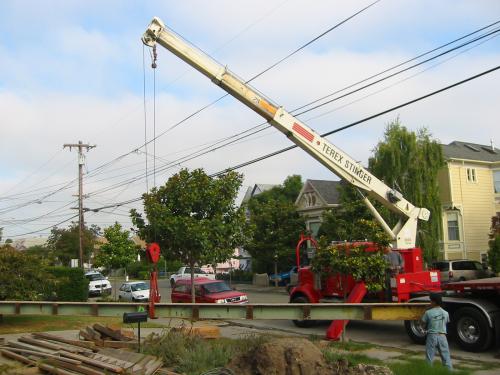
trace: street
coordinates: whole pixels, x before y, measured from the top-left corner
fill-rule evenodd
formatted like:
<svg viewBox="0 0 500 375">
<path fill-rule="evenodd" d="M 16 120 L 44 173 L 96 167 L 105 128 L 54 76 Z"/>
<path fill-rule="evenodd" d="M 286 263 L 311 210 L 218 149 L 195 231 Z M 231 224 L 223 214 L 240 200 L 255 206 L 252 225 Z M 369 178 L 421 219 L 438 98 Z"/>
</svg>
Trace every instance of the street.
<svg viewBox="0 0 500 375">
<path fill-rule="evenodd" d="M 407 335 L 402 321 L 351 321 L 347 327 L 346 334 L 347 338 L 357 342 L 363 342 L 422 352 L 424 347 L 412 342 Z M 251 328 L 264 332 L 275 332 L 295 334 L 324 336 L 329 325 L 330 321 L 320 321 L 314 327 L 302 328 L 296 327 L 290 320 L 239 320 L 229 322 L 233 325 Z M 265 288 L 242 284 L 237 284 L 232 286 L 238 290 L 246 292 L 250 303 L 277 303 L 281 304 L 288 303 L 288 295 L 284 289 L 271 287 Z M 494 355 L 498 353 L 498 348 L 482 353 L 472 353 L 461 350 L 452 340 L 449 345 L 453 355 L 475 360 L 492 361 L 499 361 L 494 359 Z M 161 302 L 167 303 L 171 302 L 170 297 L 171 289 L 168 279 L 160 279 L 159 284 Z M 116 284 L 118 288 L 121 284 L 117 279 Z M 112 282 L 114 291 L 116 282 Z"/>
</svg>

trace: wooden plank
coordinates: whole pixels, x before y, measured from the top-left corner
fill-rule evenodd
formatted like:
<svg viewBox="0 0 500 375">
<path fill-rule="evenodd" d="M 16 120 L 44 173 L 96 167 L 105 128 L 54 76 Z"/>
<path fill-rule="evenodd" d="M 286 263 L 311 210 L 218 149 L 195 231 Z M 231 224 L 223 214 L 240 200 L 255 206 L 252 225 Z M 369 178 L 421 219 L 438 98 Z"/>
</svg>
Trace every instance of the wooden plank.
<svg viewBox="0 0 500 375">
<path fill-rule="evenodd" d="M 49 359 L 47 362 L 59 368 L 60 367 L 77 372 L 82 374 L 89 375 L 106 375 L 106 372 L 93 369 L 93 368 L 82 365 L 78 365 L 72 364 L 62 361 L 55 359 Z"/>
<path fill-rule="evenodd" d="M 88 357 L 68 352 L 62 351 L 58 352 L 63 356 L 69 358 L 79 360 L 83 362 L 84 363 L 94 366 L 116 373 L 123 373 L 124 369 L 121 367 L 101 362 Z"/>
<path fill-rule="evenodd" d="M 57 353 L 56 351 L 44 348 L 38 347 L 31 345 L 13 341 L 9 341 L 8 340 L 7 345 L 15 348 L 25 349 L 44 353 L 53 354 Z"/>
<path fill-rule="evenodd" d="M 103 340 L 101 343 L 103 347 L 108 348 L 123 349 L 121 348 L 135 349 L 137 346 L 137 342 L 127 341 L 119 341 L 107 340 Z"/>
<path fill-rule="evenodd" d="M 22 342 L 36 346 L 50 349 L 55 350 L 64 350 L 77 353 L 82 352 L 82 348 L 74 347 L 73 347 L 69 345 L 64 345 L 64 346 L 54 343 L 49 342 L 45 340 L 35 339 L 31 337 L 27 337 L 23 336 L 24 337 L 18 338 L 18 341 Z"/>
<path fill-rule="evenodd" d="M 31 365 L 36 365 L 36 362 L 19 354 L 13 352 L 5 349 L 0 349 L 0 353 L 4 356 L 9 358 L 14 359 L 20 362 Z"/>
<path fill-rule="evenodd" d="M 45 363 L 41 363 L 41 362 L 36 365 L 39 367 L 39 368 L 52 374 L 61 375 L 74 375 L 74 373 L 61 369 L 55 367 L 47 364 Z"/>
<path fill-rule="evenodd" d="M 44 353 L 36 351 L 29 350 L 16 348 L 12 348 L 8 347 L 10 348 L 1 348 L 4 349 L 17 353 L 22 353 L 31 355 L 35 355 L 39 357 L 46 358 L 55 358 L 66 361 L 66 362 L 79 365 L 80 364 L 82 364 L 82 362 L 77 360 L 61 357 L 57 355 L 47 354 L 49 353 Z"/>
<path fill-rule="evenodd" d="M 157 359 L 156 361 L 148 363 L 145 367 L 145 375 L 150 375 L 152 374 L 161 367 L 163 366 L 163 362 L 161 359 Z"/>
<path fill-rule="evenodd" d="M 124 335 L 119 331 L 116 331 L 107 327 L 103 326 L 102 324 L 96 323 L 93 326 L 94 329 L 100 333 L 105 335 L 118 341 L 129 341 L 133 340 L 131 338 Z"/>
<path fill-rule="evenodd" d="M 52 334 L 44 333 L 32 333 L 32 336 L 39 338 L 60 342 L 88 349 L 84 351 L 89 353 L 94 352 L 91 350 L 94 345 L 88 342 L 84 342 L 77 340 L 66 339 Z"/>
</svg>

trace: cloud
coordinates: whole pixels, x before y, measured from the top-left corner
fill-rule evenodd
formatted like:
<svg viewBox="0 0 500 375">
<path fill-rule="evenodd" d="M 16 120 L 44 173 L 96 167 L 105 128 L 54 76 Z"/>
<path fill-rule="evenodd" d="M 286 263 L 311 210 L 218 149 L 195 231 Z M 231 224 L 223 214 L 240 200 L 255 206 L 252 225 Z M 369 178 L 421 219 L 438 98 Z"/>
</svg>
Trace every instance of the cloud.
<svg viewBox="0 0 500 375">
<path fill-rule="evenodd" d="M 86 207 L 95 208 L 138 197 L 145 191 L 145 155 L 132 152 L 144 142 L 144 127 L 142 46 L 139 39 L 151 18 L 156 15 L 240 75 L 247 79 L 337 22 L 369 3 L 365 1 L 348 2 L 258 1 L 249 3 L 221 1 L 211 2 L 154 2 L 150 3 L 81 1 L 40 3 L 36 2 L 4 2 L 0 7 L 0 225 L 5 227 L 5 235 L 14 235 L 50 226 L 75 213 L 70 208 L 76 192 L 77 159 L 75 151 L 62 150 L 62 144 L 80 141 L 98 145 L 86 154 L 88 172 L 85 176 Z M 498 13 L 498 4 L 491 2 L 402 2 L 383 1 L 251 83 L 261 91 L 289 110 L 345 86 L 493 21 L 490 16 Z M 330 137 L 331 141 L 357 160 L 365 163 L 375 145 L 382 137 L 386 123 L 399 115 L 403 124 L 414 130 L 425 125 L 444 144 L 459 139 L 483 144 L 498 137 L 499 73 L 495 73 L 414 105 L 406 107 Z M 176 162 L 179 157 L 190 158 L 201 147 L 261 123 L 262 119 L 230 96 L 170 131 L 156 141 L 157 184 L 161 184 L 180 167 L 203 168 L 212 173 L 288 146 L 291 142 L 276 130 L 270 129 L 230 146 L 188 161 Z M 397 83 L 395 79 L 301 116 L 311 127 L 323 133 L 432 91 L 498 64 L 498 38 L 377 94 L 378 89 Z M 222 90 L 160 46 L 158 66 L 156 73 L 156 134 L 166 131 L 190 114 L 222 95 Z M 242 169 L 247 187 L 256 183 L 281 183 L 288 175 L 299 174 L 304 178 L 325 179 L 336 177 L 302 150 L 297 149 Z M 118 219 L 128 229 L 127 210 L 139 203 L 87 214 L 88 222 L 104 226 Z M 148 139 L 153 135 L 152 71 L 146 54 L 146 109 Z M 69 183 L 68 188 L 37 203 L 4 213 L 7 207 L 33 200 Z M 29 223 L 11 222 L 54 212 L 45 217 Z M 152 173 L 153 161 L 151 154 L 148 160 L 149 188 L 153 183 Z M 153 154 L 153 144 L 149 144 L 148 153 Z"/>
</svg>

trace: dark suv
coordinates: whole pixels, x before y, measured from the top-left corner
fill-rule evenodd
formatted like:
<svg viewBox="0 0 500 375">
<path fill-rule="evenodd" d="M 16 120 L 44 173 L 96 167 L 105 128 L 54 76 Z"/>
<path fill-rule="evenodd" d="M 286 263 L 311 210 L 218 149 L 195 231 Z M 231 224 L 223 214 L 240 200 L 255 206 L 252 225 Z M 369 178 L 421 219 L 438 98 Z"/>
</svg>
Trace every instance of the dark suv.
<svg viewBox="0 0 500 375">
<path fill-rule="evenodd" d="M 485 278 L 496 276 L 487 267 L 482 265 L 480 262 L 468 260 L 446 260 L 433 263 L 432 268 L 440 271 L 441 281 L 442 282 L 462 281 Z"/>
</svg>

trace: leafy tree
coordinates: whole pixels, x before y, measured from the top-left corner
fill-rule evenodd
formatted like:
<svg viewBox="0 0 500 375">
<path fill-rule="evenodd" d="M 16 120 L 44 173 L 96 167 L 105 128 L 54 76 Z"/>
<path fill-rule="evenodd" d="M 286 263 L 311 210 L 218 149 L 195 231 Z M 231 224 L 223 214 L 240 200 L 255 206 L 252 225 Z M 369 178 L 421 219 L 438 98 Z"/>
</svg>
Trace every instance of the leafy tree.
<svg viewBox="0 0 500 375">
<path fill-rule="evenodd" d="M 39 258 L 21 252 L 8 245 L 5 245 L 0 248 L 0 300 L 44 300 L 50 293 L 54 284 L 53 277 L 45 271 L 43 264 Z"/>
<path fill-rule="evenodd" d="M 274 272 L 273 264 L 276 256 L 278 263 L 282 269 L 288 269 L 294 264 L 295 254 L 294 250 L 301 233 L 306 232 L 305 219 L 298 214 L 294 203 L 303 185 L 300 176 L 295 175 L 287 177 L 283 184 L 261 193 L 251 198 L 247 204 L 250 215 L 249 221 L 253 231 L 253 236 L 245 248 L 251 255 L 253 262 L 253 270 L 257 272 Z"/>
<path fill-rule="evenodd" d="M 437 259 L 442 229 L 441 224 L 441 202 L 439 194 L 438 172 L 445 164 L 441 146 L 437 141 L 433 139 L 427 129 L 420 129 L 417 133 L 410 131 L 400 123 L 398 118 L 387 126 L 383 140 L 379 142 L 374 151 L 374 155 L 369 161 L 369 168 L 371 172 L 387 184 L 402 192 L 406 199 L 418 207 L 424 207 L 430 210 L 431 216 L 428 222 L 420 221 L 418 226 L 417 243 L 423 250 L 424 256 L 427 262 Z M 396 214 L 391 214 L 393 224 L 397 221 Z"/>
<path fill-rule="evenodd" d="M 352 186 L 347 183 L 343 182 L 338 186 L 340 207 L 327 210 L 323 213 L 322 222 L 321 226 L 318 232 L 318 237 L 324 237 L 328 242 L 335 241 L 362 241 L 364 240 L 373 241 L 377 234 L 383 232 L 382 228 L 378 224 L 374 225 L 375 221 L 366 206 L 360 198 L 360 196 Z M 371 230 L 367 231 L 366 222 L 372 222 Z M 385 211 L 383 207 L 376 207 L 380 211 Z"/>
<path fill-rule="evenodd" d="M 56 227 L 52 228 L 52 229 L 47 242 L 47 246 L 54 254 L 59 263 L 66 266 L 70 264 L 70 260 L 79 258 L 79 228 L 78 223 L 74 222 L 68 229 L 60 229 Z M 83 258 L 88 260 L 94 250 L 97 238 L 101 229 L 93 224 L 90 228 L 84 227 L 83 234 Z"/>
<path fill-rule="evenodd" d="M 127 269 L 127 266 L 134 262 L 137 258 L 137 246 L 130 238 L 130 232 L 127 230 L 122 230 L 122 226 L 116 221 L 114 225 L 104 229 L 104 236 L 108 242 L 102 244 L 94 259 L 94 264 L 97 266 L 103 266 L 108 269 L 116 269 L 123 268 Z"/>
<path fill-rule="evenodd" d="M 492 217 L 492 222 L 490 236 L 488 256 L 488 261 L 490 266 L 495 273 L 500 272 L 500 213 L 497 213 L 497 215 Z"/>
<path fill-rule="evenodd" d="M 5 244 L 12 244 L 13 242 L 13 240 L 9 238 L 5 240 Z"/>
<path fill-rule="evenodd" d="M 55 257 L 53 253 L 47 246 L 43 245 L 35 245 L 29 247 L 25 250 L 25 254 L 37 257 L 47 264 L 53 265 L 56 261 Z"/>
<path fill-rule="evenodd" d="M 159 243 L 162 253 L 167 259 L 180 260 L 191 267 L 191 280 L 194 280 L 194 266 L 210 263 L 227 261 L 232 255 L 235 247 L 244 243 L 247 235 L 247 228 L 244 210 L 235 206 L 235 200 L 242 182 L 242 175 L 234 172 L 230 172 L 215 178 L 211 178 L 201 169 L 190 171 L 183 168 L 180 172 L 170 177 L 166 184 L 143 195 L 144 212 L 145 218 L 135 210 L 131 211 L 132 222 L 137 227 L 137 231 L 140 237 L 148 242 L 155 242 Z M 192 301 L 194 302 L 194 285 L 192 281 Z"/>
</svg>

